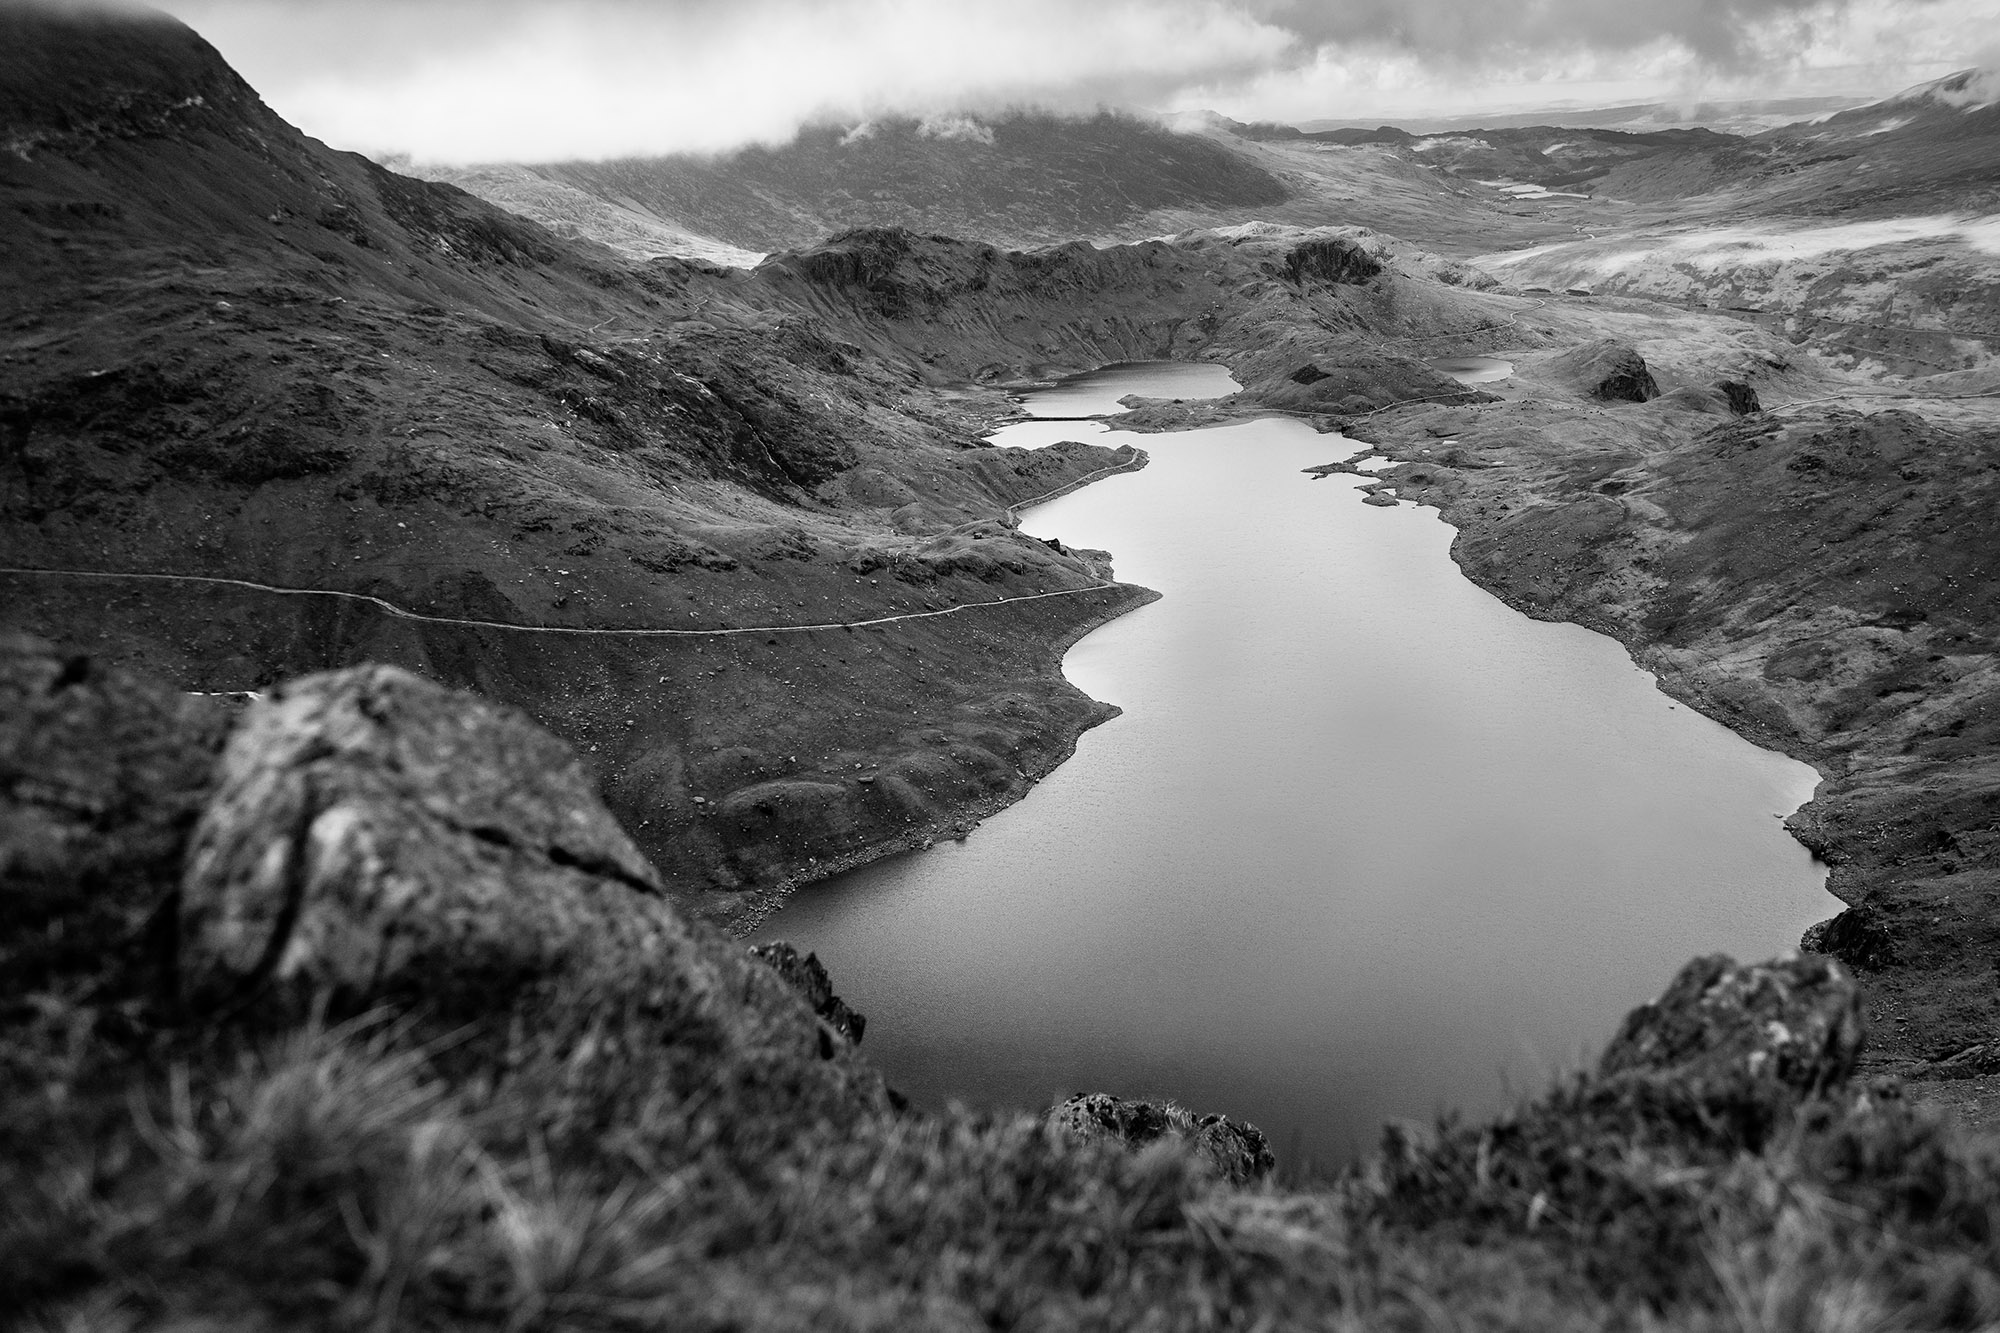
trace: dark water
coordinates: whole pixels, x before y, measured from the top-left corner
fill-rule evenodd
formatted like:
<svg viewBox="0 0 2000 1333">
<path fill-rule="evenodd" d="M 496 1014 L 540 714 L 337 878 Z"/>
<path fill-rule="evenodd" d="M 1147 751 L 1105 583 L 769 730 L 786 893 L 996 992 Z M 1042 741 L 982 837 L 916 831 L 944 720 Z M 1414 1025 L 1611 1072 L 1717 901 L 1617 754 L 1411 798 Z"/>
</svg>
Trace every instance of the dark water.
<svg viewBox="0 0 2000 1333">
<path fill-rule="evenodd" d="M 1628 1007 L 1654 994 L 1685 959 L 1701 951 L 1776 954 L 1839 906 L 1777 819 L 1811 794 L 1812 770 L 1757 748 L 1660 694 L 1611 639 L 1520 616 L 1464 580 L 1446 555 L 1451 532 L 1430 510 L 1363 506 L 1350 478 L 1308 479 L 1298 469 L 1347 455 L 1356 446 L 1285 420 L 1143 438 L 1154 462 L 1030 512 L 1029 530 L 1116 553 L 1120 576 L 1164 591 L 1165 598 L 1086 637 L 1064 661 L 1071 680 L 1127 712 L 1084 737 L 1075 758 L 967 840 L 865 869 L 799 895 L 760 932 L 818 950 L 844 996 L 870 1017 L 866 1047 L 893 1082 L 921 1101 L 1039 1105 L 1076 1089 L 1165 1096 L 1262 1124 L 1286 1158 L 1338 1159 L 1372 1142 L 1382 1119 L 1491 1109 L 1593 1053 Z"/>
<path fill-rule="evenodd" d="M 1464 384 L 1476 384 L 1503 380 L 1512 377 L 1514 367 L 1511 361 L 1489 357 L 1450 357 L 1434 359 L 1426 363 L 1432 368 Z"/>
</svg>

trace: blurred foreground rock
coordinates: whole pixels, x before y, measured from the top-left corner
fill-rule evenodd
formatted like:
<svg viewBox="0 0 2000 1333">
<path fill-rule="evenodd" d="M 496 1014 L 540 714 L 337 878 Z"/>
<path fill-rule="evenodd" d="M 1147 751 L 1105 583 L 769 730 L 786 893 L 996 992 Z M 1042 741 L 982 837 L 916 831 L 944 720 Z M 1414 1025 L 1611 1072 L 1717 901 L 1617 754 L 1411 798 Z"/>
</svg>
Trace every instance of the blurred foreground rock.
<svg viewBox="0 0 2000 1333">
<path fill-rule="evenodd" d="M 557 1072 L 571 1094 L 595 1084 L 635 1097 L 752 1077 L 760 1102 L 835 1116 L 888 1108 L 879 1076 L 849 1054 L 860 1020 L 840 1005 L 829 1019 L 779 973 L 665 899 L 651 867 L 605 808 L 571 750 L 520 714 L 390 667 L 369 666 L 309 676 L 276 689 L 233 717 L 230 710 L 13 636 L 0 642 L 0 1011 L 30 1013 L 77 1006 L 143 1029 L 244 1023 L 268 1030 L 367 1012 L 406 1015 L 473 1063 Z"/>
<path fill-rule="evenodd" d="M 1599 1061 L 1599 1075 L 1606 1078 L 1632 1074 L 1670 1077 L 1704 1089 L 1746 1080 L 1771 1080 L 1805 1097 L 1842 1086 L 1853 1071 L 1866 1039 L 1858 988 L 1839 963 L 1820 957 L 1804 957 L 1754 964 L 1738 964 L 1724 955 L 1710 955 L 1688 963 L 1660 999 L 1631 1011 Z"/>
</svg>

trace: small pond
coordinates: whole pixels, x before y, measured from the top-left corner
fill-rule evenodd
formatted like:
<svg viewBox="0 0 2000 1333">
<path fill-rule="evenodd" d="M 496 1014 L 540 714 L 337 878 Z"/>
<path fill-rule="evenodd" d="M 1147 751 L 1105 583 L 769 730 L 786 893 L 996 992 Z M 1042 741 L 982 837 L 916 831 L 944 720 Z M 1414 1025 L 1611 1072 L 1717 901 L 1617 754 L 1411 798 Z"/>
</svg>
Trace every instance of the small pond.
<svg viewBox="0 0 2000 1333">
<path fill-rule="evenodd" d="M 1431 368 L 1465 385 L 1493 382 L 1510 378 L 1515 370 L 1511 361 L 1491 357 L 1469 356 L 1438 358 L 1426 362 Z"/>
</svg>

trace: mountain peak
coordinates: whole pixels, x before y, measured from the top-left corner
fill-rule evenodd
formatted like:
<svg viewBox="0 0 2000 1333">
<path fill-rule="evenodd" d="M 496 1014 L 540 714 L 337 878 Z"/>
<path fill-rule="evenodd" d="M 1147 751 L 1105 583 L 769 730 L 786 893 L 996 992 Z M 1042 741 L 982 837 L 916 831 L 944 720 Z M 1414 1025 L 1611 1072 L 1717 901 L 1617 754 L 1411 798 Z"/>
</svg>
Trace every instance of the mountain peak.
<svg viewBox="0 0 2000 1333">
<path fill-rule="evenodd" d="M 0 8 L 0 142 L 17 157 L 29 157 L 42 147 L 74 147 L 109 139 L 142 137 L 171 132 L 176 124 L 262 105 L 255 93 L 208 42 L 177 20 L 160 12 L 32 5 Z"/>
</svg>

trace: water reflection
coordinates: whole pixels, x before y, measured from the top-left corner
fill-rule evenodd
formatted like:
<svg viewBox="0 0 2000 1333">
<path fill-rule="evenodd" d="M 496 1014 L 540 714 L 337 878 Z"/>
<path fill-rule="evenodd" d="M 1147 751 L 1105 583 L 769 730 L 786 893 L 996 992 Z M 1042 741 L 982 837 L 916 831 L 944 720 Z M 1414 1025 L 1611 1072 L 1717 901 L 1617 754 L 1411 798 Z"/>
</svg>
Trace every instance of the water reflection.
<svg viewBox="0 0 2000 1333">
<path fill-rule="evenodd" d="M 1514 369 L 1512 361 L 1489 357 L 1449 357 L 1433 359 L 1427 362 L 1430 367 L 1464 384 L 1488 383 L 1506 379 L 1512 376 Z"/>
<path fill-rule="evenodd" d="M 1121 577 L 1163 590 L 1167 597 L 1084 638 L 1064 660 L 1072 681 L 1127 712 L 1084 737 L 1075 758 L 966 841 L 865 869 L 800 895 L 761 932 L 818 950 L 845 996 L 870 1017 L 867 1047 L 892 1081 L 920 1100 L 1039 1105 L 1075 1089 L 1164 1095 L 1259 1122 L 1289 1159 L 1341 1157 L 1370 1142 L 1386 1117 L 1426 1117 L 1446 1105 L 1487 1112 L 1598 1046 L 1627 1007 L 1654 993 L 1689 955 L 1716 950 L 1761 957 L 1793 946 L 1802 927 L 1837 910 L 1817 869 L 1776 819 L 1809 796 L 1815 775 L 1666 700 L 1610 639 L 1521 617 L 1466 581 L 1447 557 L 1451 531 L 1428 510 L 1363 506 L 1348 477 L 1312 481 L 1299 471 L 1357 447 L 1287 420 L 1148 437 L 1151 467 L 1103 481 L 1028 514 L 1030 531 L 1115 552 Z"/>
</svg>

